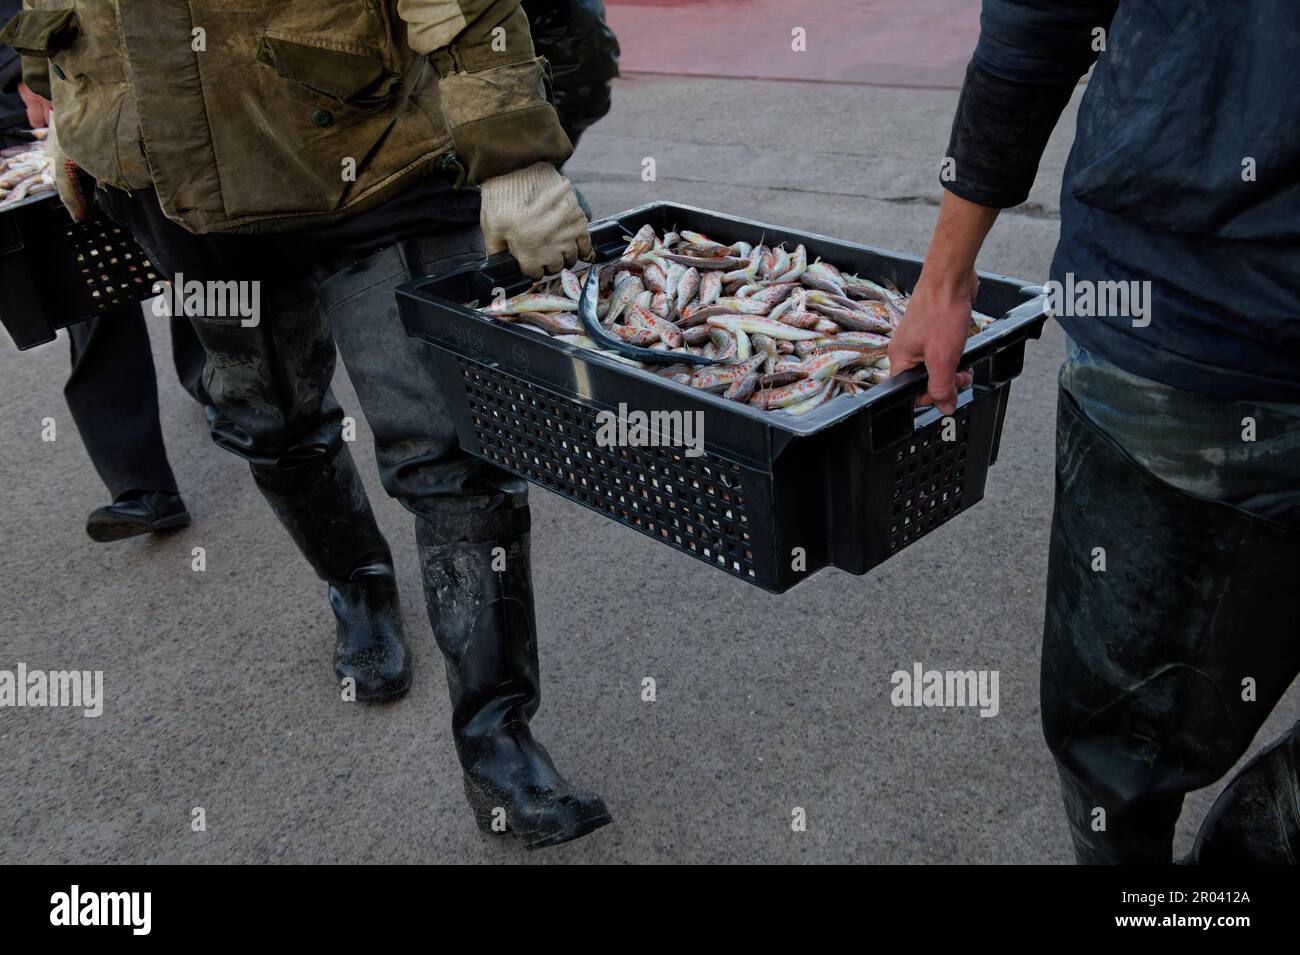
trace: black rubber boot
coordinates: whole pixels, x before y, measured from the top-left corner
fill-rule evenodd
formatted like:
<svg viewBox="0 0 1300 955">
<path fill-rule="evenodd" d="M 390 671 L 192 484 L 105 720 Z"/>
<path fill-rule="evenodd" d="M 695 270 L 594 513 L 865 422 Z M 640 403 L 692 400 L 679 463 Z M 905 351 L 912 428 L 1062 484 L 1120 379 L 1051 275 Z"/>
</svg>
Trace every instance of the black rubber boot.
<svg viewBox="0 0 1300 955">
<path fill-rule="evenodd" d="M 346 445 L 330 458 L 322 454 L 319 459 L 289 470 L 253 467 L 256 482 L 278 518 L 317 573 L 329 586 L 329 600 L 337 620 L 337 641 L 333 667 L 339 680 L 353 679 L 356 701 L 381 703 L 405 695 L 411 684 L 411 656 L 403 636 L 398 592 L 389 549 L 375 522 L 366 494 Z"/>
<path fill-rule="evenodd" d="M 453 735 L 464 773 L 465 789 L 480 829 L 489 834 L 513 829 L 528 850 L 559 844 L 582 836 L 612 821 L 600 797 L 574 788 L 558 774 L 545 748 L 532 735 L 528 725 L 541 700 L 526 521 L 527 508 L 511 509 L 516 530 L 489 540 L 440 541 L 430 523 L 417 518 L 417 542 L 430 621 L 445 659 L 453 711 Z"/>
<path fill-rule="evenodd" d="M 1251 760 L 1220 795 L 1200 828 L 1189 863 L 1211 865 L 1300 865 L 1300 722 L 1290 730 Z"/>
<path fill-rule="evenodd" d="M 98 542 L 111 542 L 145 534 L 188 526 L 192 520 L 179 494 L 165 491 L 144 491 L 123 493 L 113 504 L 96 509 L 89 515 L 86 528 L 88 536 Z"/>
</svg>

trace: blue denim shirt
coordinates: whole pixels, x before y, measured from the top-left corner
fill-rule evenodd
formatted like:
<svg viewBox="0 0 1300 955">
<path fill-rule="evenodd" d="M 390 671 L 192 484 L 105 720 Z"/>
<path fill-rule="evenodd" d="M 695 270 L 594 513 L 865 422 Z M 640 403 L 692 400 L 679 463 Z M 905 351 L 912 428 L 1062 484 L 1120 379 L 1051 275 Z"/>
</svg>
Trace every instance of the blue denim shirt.
<svg viewBox="0 0 1300 955">
<path fill-rule="evenodd" d="M 1077 133 L 1061 189 L 1061 237 L 1051 269 L 1057 282 L 1150 282 L 1149 324 L 1135 323 L 1131 314 L 1057 316 L 1081 345 L 1135 374 L 1181 388 L 1229 398 L 1300 402 L 1300 4 L 1293 0 L 984 0 L 980 35 L 950 145 L 959 178 L 943 185 L 969 200 L 1003 208 L 1024 200 L 1044 144 L 1078 78 L 1097 62 L 1079 112 Z"/>
</svg>

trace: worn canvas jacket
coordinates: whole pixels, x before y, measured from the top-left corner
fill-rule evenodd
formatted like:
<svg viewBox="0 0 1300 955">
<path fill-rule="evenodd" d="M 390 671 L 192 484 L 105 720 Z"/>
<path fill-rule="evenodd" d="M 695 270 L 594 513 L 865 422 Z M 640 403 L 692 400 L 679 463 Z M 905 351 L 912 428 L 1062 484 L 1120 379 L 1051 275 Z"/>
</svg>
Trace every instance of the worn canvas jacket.
<svg viewBox="0 0 1300 955">
<path fill-rule="evenodd" d="M 197 233 L 291 229 L 372 206 L 432 169 L 455 170 L 475 182 L 543 161 L 561 163 L 572 150 L 545 93 L 545 62 L 535 57 L 525 16 L 516 0 L 28 0 L 0 37 L 34 63 L 47 58 L 60 142 L 67 155 L 101 183 L 126 189 L 155 186 L 165 214 Z"/>
</svg>

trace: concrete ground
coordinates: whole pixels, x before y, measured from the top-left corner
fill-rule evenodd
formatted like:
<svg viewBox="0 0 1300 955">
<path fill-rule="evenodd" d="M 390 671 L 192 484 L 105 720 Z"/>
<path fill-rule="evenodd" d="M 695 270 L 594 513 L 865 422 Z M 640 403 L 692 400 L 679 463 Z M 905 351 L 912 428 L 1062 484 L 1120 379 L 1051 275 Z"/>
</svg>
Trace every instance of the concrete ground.
<svg viewBox="0 0 1300 955">
<path fill-rule="evenodd" d="M 937 88 L 959 88 L 979 32 L 980 5 L 978 0 L 804 0 L 796 5 L 783 0 L 605 0 L 608 22 L 623 42 L 621 67 L 625 75 L 639 73 L 747 78 L 800 79 L 806 81 Z"/>
<path fill-rule="evenodd" d="M 567 774 L 602 791 L 615 824 L 580 842 L 535 855 L 477 833 L 459 787 L 441 662 L 422 613 L 410 518 L 380 491 L 364 422 L 354 449 L 397 557 L 417 671 L 411 696 L 386 708 L 340 703 L 329 667 L 334 627 L 321 585 L 274 523 L 240 461 L 209 446 L 201 415 L 163 366 L 159 375 L 167 444 L 196 524 L 167 538 L 97 546 L 83 535 L 84 515 L 105 498 L 59 395 L 68 357 L 62 342 L 23 355 L 0 347 L 0 471 L 5 527 L 0 564 L 0 667 L 103 669 L 107 702 L 98 720 L 64 710 L 0 709 L 0 859 L 10 862 L 778 862 L 1068 863 L 1071 857 L 1053 766 L 1040 736 L 1037 680 L 1052 476 L 1055 377 L 1064 338 L 1054 326 L 1028 349 L 984 502 L 863 578 L 827 570 L 782 596 L 770 596 L 546 492 L 534 493 L 534 547 L 545 699 L 535 726 Z M 909 252 L 922 252 L 936 211 L 936 175 L 957 93 L 763 81 L 640 77 L 618 82 L 613 113 L 585 137 L 568 170 L 601 215 L 664 197 Z M 1073 113 L 1054 138 L 1029 205 L 1001 218 L 980 267 L 1042 281 L 1056 237 L 1056 199 Z M 893 708 L 889 675 L 917 661 L 929 668 L 1000 670 L 1001 713 L 987 720 L 970 711 Z M 1215 791 L 1191 797 L 1178 844 L 1183 850 Z M 353 414 L 357 403 L 341 371 L 338 395 Z M 1288 723 L 1276 714 L 1260 735 L 1261 746 Z M 194 546 L 206 548 L 207 571 L 189 569 Z M 656 158 L 658 181 L 641 181 L 643 158 Z M 56 419 L 57 441 L 39 439 L 44 417 Z M 641 701 L 643 678 L 656 680 L 657 702 Z M 166 326 L 156 325 L 155 354 L 167 355 Z M 206 832 L 190 830 L 194 808 L 205 809 Z M 791 831 L 795 807 L 806 810 L 807 831 Z M 1300 709 L 1294 688 L 1278 713 Z"/>
</svg>

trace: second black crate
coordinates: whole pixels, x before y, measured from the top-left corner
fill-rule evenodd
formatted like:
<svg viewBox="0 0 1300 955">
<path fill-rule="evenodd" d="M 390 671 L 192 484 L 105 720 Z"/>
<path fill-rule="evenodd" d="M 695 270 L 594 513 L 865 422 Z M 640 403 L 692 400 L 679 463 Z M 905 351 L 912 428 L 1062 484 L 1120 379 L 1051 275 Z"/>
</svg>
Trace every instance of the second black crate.
<svg viewBox="0 0 1300 955">
<path fill-rule="evenodd" d="M 94 211 L 84 223 L 74 222 L 56 197 L 50 196 L 19 204 L 0 213 L 0 320 L 20 351 L 54 340 L 59 328 L 150 298 L 161 276 L 130 234 L 102 214 Z"/>
</svg>

